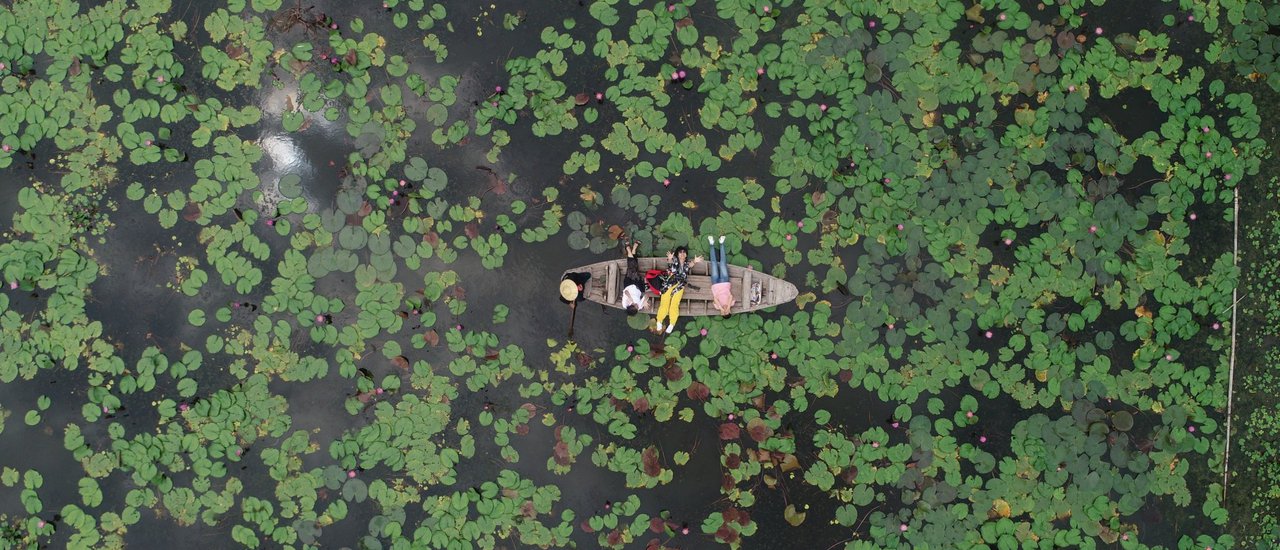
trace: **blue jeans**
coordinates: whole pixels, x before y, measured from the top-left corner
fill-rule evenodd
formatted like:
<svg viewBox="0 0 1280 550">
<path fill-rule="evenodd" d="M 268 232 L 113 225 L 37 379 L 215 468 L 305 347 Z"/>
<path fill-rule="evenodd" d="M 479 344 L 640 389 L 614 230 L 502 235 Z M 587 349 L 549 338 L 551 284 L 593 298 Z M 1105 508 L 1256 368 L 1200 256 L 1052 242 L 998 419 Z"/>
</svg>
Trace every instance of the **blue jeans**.
<svg viewBox="0 0 1280 550">
<path fill-rule="evenodd" d="M 715 246 L 711 247 L 709 261 L 710 265 L 711 283 L 713 284 L 726 282 L 730 281 L 729 271 L 724 249 L 724 243 L 720 243 L 719 259 L 717 259 L 715 252 Z"/>
</svg>

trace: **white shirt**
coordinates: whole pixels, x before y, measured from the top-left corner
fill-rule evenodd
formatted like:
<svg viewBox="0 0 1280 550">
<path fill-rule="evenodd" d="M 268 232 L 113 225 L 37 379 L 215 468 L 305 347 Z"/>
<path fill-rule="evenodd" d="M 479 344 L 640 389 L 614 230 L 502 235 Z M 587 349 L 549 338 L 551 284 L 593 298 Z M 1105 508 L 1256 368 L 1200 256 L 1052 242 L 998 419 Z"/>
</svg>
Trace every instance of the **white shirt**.
<svg viewBox="0 0 1280 550">
<path fill-rule="evenodd" d="M 638 309 L 642 310 L 647 308 L 647 302 L 648 296 L 638 287 L 634 285 L 629 285 L 623 289 L 622 302 L 622 307 L 625 309 L 633 304 L 637 305 Z"/>
</svg>

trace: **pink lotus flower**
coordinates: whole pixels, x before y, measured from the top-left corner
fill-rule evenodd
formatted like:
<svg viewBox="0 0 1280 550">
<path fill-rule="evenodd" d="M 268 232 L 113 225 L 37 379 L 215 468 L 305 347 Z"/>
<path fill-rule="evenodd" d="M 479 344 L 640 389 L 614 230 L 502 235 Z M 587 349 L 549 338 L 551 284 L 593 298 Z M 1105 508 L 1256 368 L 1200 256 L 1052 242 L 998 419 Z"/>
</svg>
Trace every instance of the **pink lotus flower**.
<svg viewBox="0 0 1280 550">
<path fill-rule="evenodd" d="M 886 177 L 886 178 L 883 179 L 883 183 L 887 184 L 890 183 L 891 183 L 891 178 Z"/>
<path fill-rule="evenodd" d="M 1069 85 L 1068 87 L 1068 91 L 1071 92 L 1075 92 L 1076 90 L 1076 86 L 1074 85 Z"/>
<path fill-rule="evenodd" d="M 1197 215 L 1193 212 L 1189 215 L 1190 220 L 1194 220 L 1193 221 L 1197 219 Z"/>
<path fill-rule="evenodd" d="M 1101 36 L 1103 34 L 1103 30 L 1102 27 L 1096 27 L 1094 31 L 1095 35 Z"/>
<path fill-rule="evenodd" d="M 1125 541 L 1129 540 L 1129 535 L 1127 534 L 1123 534 L 1121 537 L 1121 539 Z"/>
<path fill-rule="evenodd" d="M 971 411 L 966 411 L 966 418 L 972 418 L 974 415 L 975 414 Z"/>
<path fill-rule="evenodd" d="M 778 357 L 776 353 L 777 352 L 771 352 L 771 359 L 775 359 L 775 361 Z"/>
<path fill-rule="evenodd" d="M 399 195 L 398 191 L 393 190 L 392 195 L 394 197 Z"/>
<path fill-rule="evenodd" d="M 763 10 L 765 13 L 769 13 L 771 9 L 770 6 L 766 5 L 764 7 L 763 5 Z"/>
<path fill-rule="evenodd" d="M 791 241 L 792 240 L 792 236 L 791 234 L 787 234 L 785 238 L 787 241 Z"/>
<path fill-rule="evenodd" d="M 908 525 L 904 523 L 900 525 L 900 531 L 903 532 L 907 531 L 908 529 Z"/>
<path fill-rule="evenodd" d="M 894 330 L 896 326 L 895 323 L 888 323 L 887 326 L 888 330 Z"/>
<path fill-rule="evenodd" d="M 876 28 L 877 24 L 875 20 L 871 20 L 868 24 L 870 28 Z"/>
<path fill-rule="evenodd" d="M 627 351 L 629 352 L 633 352 L 634 350 L 634 346 L 632 345 L 628 345 L 627 347 Z"/>
<path fill-rule="evenodd" d="M 5 144 L 6 145 L 0 146 L 0 148 L 2 148 L 4 152 L 8 152 L 12 149 L 11 148 L 9 145 Z"/>
<path fill-rule="evenodd" d="M 315 318 L 316 322 L 321 323 L 323 323 L 325 319 L 326 318 L 322 315 L 317 314 Z"/>
<path fill-rule="evenodd" d="M 603 101 L 604 99 L 604 94 L 601 92 L 597 92 L 595 95 L 596 100 L 599 101 Z"/>
<path fill-rule="evenodd" d="M 384 389 L 382 388 L 376 388 L 375 390 L 375 394 L 380 395 L 384 393 Z"/>
<path fill-rule="evenodd" d="M 998 20 L 1003 21 L 1004 21 L 1007 19 L 1007 15 L 1004 13 L 1000 13 L 998 16 Z"/>
<path fill-rule="evenodd" d="M 236 456 L 238 456 L 238 457 L 243 455 L 243 449 L 236 449 Z"/>
<path fill-rule="evenodd" d="M 802 221 L 797 221 L 797 227 L 799 228 L 803 228 L 804 226 L 804 222 Z"/>
<path fill-rule="evenodd" d="M 986 330 L 984 334 L 986 338 L 991 339 L 993 336 L 993 332 L 989 330 Z"/>
<path fill-rule="evenodd" d="M 688 535 L 689 533 L 689 528 L 687 527 L 682 527 L 681 532 L 682 535 Z"/>
<path fill-rule="evenodd" d="M 896 225 L 897 230 L 901 231 L 905 229 L 905 225 L 900 223 Z"/>
<path fill-rule="evenodd" d="M 756 73 L 757 71 L 757 75 L 763 76 L 765 73 L 765 69 L 762 67 L 758 67 Z"/>
<path fill-rule="evenodd" d="M 162 83 L 165 81 L 164 76 L 160 75 L 159 74 L 156 78 L 156 80 L 158 83 Z"/>
<path fill-rule="evenodd" d="M 1188 426 L 1187 430 L 1190 432 L 1194 433 L 1196 431 L 1196 427 L 1193 425 L 1189 426 Z"/>
<path fill-rule="evenodd" d="M 1216 322 L 1215 321 L 1212 325 L 1212 329 L 1215 330 L 1219 330 L 1221 327 L 1220 323 Z"/>
<path fill-rule="evenodd" d="M 1208 133 L 1210 132 L 1210 128 L 1207 126 L 1203 126 L 1202 128 L 1202 132 L 1204 133 Z"/>
<path fill-rule="evenodd" d="M 407 184 L 406 180 L 401 179 L 398 183 L 400 187 L 405 187 Z"/>
<path fill-rule="evenodd" d="M 687 76 L 687 74 L 685 70 L 679 70 L 678 72 L 680 80 L 681 79 L 685 79 Z"/>
<path fill-rule="evenodd" d="M 181 403 L 178 407 L 180 411 L 185 412 L 189 410 L 189 405 L 186 403 Z"/>
<path fill-rule="evenodd" d="M 671 72 L 671 80 L 677 80 L 679 77 L 679 72 L 674 70 L 672 74 Z"/>
<path fill-rule="evenodd" d="M 145 145 L 147 146 L 151 146 L 153 142 L 151 141 L 153 140 L 147 139 L 149 140 L 145 140 Z"/>
<path fill-rule="evenodd" d="M 6 63 L 0 62 L 0 70 L 5 70 L 7 67 Z"/>
<path fill-rule="evenodd" d="M 1194 22 L 1195 18 L 1194 19 L 1194 15 L 1188 15 L 1187 20 L 1189 22 Z M 1126 538 L 1125 540 L 1127 540 L 1127 535 Z"/>
<path fill-rule="evenodd" d="M 357 473 L 353 470 L 349 470 L 347 473 L 348 478 L 355 478 Z"/>
<path fill-rule="evenodd" d="M 736 418 L 735 414 L 731 413 L 729 413 L 728 416 L 728 420 L 732 421 Z"/>
<path fill-rule="evenodd" d="M 503 89 L 503 87 L 499 85 L 497 86 L 495 86 L 495 92 L 498 93 L 502 93 Z"/>
<path fill-rule="evenodd" d="M 670 4 L 667 6 L 668 12 L 674 12 L 676 8 L 677 7 L 673 4 Z"/>
<path fill-rule="evenodd" d="M 19 285 L 18 286 L 18 282 L 14 281 L 11 281 L 10 284 L 10 289 L 17 289 Z"/>
<path fill-rule="evenodd" d="M 819 105 L 820 111 L 825 112 L 827 111 L 828 107 L 826 104 L 821 104 Z"/>
<path fill-rule="evenodd" d="M 336 23 L 332 23 L 329 27 L 333 30 L 337 30 L 338 28 L 338 24 Z"/>
<path fill-rule="evenodd" d="M 490 103 L 492 107 L 496 107 L 498 106 L 498 102 L 497 101 L 494 101 Z"/>
<path fill-rule="evenodd" d="M 1206 152 L 1205 155 L 1206 158 L 1212 158 L 1212 152 Z"/>
<path fill-rule="evenodd" d="M 1230 181 L 1232 178 L 1232 174 L 1228 173 L 1224 175 L 1224 179 L 1228 181 Z"/>
<path fill-rule="evenodd" d="M 108 407 L 104 405 L 102 408 L 104 414 L 105 413 L 109 413 L 110 411 Z"/>
<path fill-rule="evenodd" d="M 879 443 L 877 442 L 872 442 L 871 446 L 874 448 L 878 448 L 879 447 Z"/>
<path fill-rule="evenodd" d="M 700 328 L 700 335 L 705 337 L 708 333 L 707 329 L 706 328 L 702 328 L 701 330 Z"/>
<path fill-rule="evenodd" d="M 274 226 L 275 222 L 275 220 L 273 219 L 267 219 L 266 221 L 266 225 L 270 226 Z"/>
<path fill-rule="evenodd" d="M 39 520 L 37 524 L 38 528 L 42 529 L 46 526 L 46 522 L 43 520 Z"/>
<path fill-rule="evenodd" d="M 1173 360 L 1173 356 L 1170 354 L 1166 354 L 1165 358 L 1166 358 L 1167 361 L 1171 361 Z"/>
<path fill-rule="evenodd" d="M 664 178 L 662 184 L 663 182 L 664 187 L 669 187 L 670 183 L 670 181 L 668 178 Z"/>
<path fill-rule="evenodd" d="M 891 427 L 896 429 L 897 428 L 899 427 L 899 423 L 898 421 L 894 421 L 893 423 L 892 421 Z"/>
<path fill-rule="evenodd" d="M 1013 242 L 1013 239 L 1009 238 L 1005 238 L 1004 240 L 1004 244 L 1007 246 L 1011 246 Z"/>
<path fill-rule="evenodd" d="M 987 437 L 984 435 L 979 437 L 979 442 L 982 443 L 986 443 L 987 441 Z"/>
<path fill-rule="evenodd" d="M 1096 225 L 1091 225 L 1089 228 L 1089 233 L 1092 233 L 1090 234 L 1096 233 L 1098 229 Z"/>
</svg>

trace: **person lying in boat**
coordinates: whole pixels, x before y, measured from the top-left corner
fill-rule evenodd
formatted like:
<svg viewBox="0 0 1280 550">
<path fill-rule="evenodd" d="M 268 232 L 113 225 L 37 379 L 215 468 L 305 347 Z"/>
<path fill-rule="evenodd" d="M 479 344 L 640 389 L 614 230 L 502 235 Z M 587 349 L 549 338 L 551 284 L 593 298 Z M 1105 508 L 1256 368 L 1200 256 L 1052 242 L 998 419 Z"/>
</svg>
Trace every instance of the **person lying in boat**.
<svg viewBox="0 0 1280 550">
<path fill-rule="evenodd" d="M 628 316 L 633 316 L 641 310 L 648 307 L 648 294 L 644 291 L 648 286 L 642 273 L 640 272 L 638 260 L 636 254 L 639 244 L 636 240 L 624 246 L 626 260 L 626 269 L 623 280 L 622 305 Z"/>
<path fill-rule="evenodd" d="M 688 276 L 689 270 L 703 260 L 701 256 L 694 257 L 692 261 L 688 260 L 688 247 L 680 246 L 674 252 L 667 253 L 668 267 L 662 289 L 657 317 L 656 331 L 663 332 L 664 326 L 663 320 L 668 319 L 665 332 L 669 334 L 673 332 L 675 323 L 679 316 L 679 304 L 682 299 Z"/>
<path fill-rule="evenodd" d="M 720 249 L 718 260 L 715 249 L 715 240 L 712 236 L 708 236 L 708 241 L 710 245 L 709 259 L 710 263 L 711 291 L 713 299 L 713 305 L 720 313 L 723 318 L 729 318 L 731 309 L 736 301 L 732 296 L 730 279 L 724 243 L 726 236 L 720 235 L 719 240 Z"/>
</svg>

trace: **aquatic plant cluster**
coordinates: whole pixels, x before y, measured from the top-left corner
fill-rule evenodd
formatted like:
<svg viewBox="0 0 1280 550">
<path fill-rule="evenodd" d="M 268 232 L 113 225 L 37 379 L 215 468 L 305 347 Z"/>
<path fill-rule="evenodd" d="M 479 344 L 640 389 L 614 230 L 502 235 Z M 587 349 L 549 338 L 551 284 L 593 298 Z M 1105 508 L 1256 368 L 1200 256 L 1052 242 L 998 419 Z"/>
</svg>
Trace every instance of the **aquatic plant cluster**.
<svg viewBox="0 0 1280 550">
<path fill-rule="evenodd" d="M 111 548 L 198 535 L 206 543 L 249 547 L 492 548 L 504 545 L 674 548 L 713 546 L 1048 548 L 1231 548 L 1222 484 L 1231 294 L 1240 276 L 1222 239 L 1236 185 L 1257 173 L 1266 149 L 1253 96 L 1204 68 L 1222 58 L 1265 71 L 1273 61 L 1237 50 L 1252 2 L 1144 3 L 1136 27 L 1108 28 L 1121 3 L 1077 0 L 1030 6 L 1010 0 L 861 2 L 595 0 L 578 6 L 456 6 L 417 0 L 311 7 L 274 0 L 230 0 L 210 6 L 143 0 L 82 5 L 68 0 L 18 0 L 0 10 L 0 165 L 5 170 L 0 305 L 0 538 L 6 545 Z M 637 330 L 644 319 L 584 311 L 603 335 L 566 339 L 553 308 L 559 266 L 537 261 L 560 249 L 610 255 L 624 236 L 656 251 L 719 234 L 730 235 L 730 260 L 798 283 L 801 298 L 768 314 L 686 319 L 665 339 Z M 296 164 L 297 145 L 310 139 L 340 153 Z"/>
</svg>

